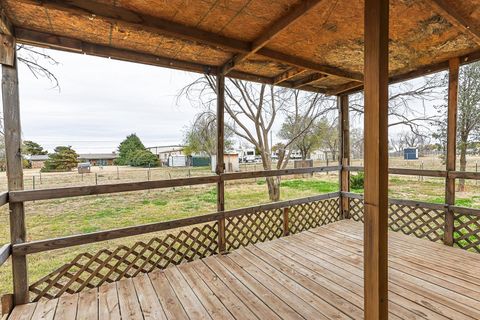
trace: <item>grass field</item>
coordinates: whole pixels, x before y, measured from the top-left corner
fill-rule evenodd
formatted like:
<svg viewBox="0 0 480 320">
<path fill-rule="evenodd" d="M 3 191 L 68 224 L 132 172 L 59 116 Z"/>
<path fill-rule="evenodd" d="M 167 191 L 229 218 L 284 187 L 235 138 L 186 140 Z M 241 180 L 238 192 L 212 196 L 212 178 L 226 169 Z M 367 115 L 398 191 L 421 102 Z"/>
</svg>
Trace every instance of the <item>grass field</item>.
<svg viewBox="0 0 480 320">
<path fill-rule="evenodd" d="M 174 188 L 117 194 L 31 202 L 26 204 L 27 232 L 29 241 L 77 234 L 154 222 L 165 221 L 209 213 L 216 211 L 216 192 L 214 184 L 201 186 Z M 96 244 L 79 246 L 45 253 L 36 254 L 28 256 L 30 283 L 45 275 L 80 253 L 123 244 L 127 245 L 139 240 L 152 238 L 152 233 L 147 235 L 120 239 Z M 389 194 L 391 198 L 416 200 L 443 204 L 444 194 L 444 179 L 395 176 L 390 176 Z M 316 175 L 312 178 L 298 179 L 292 176 L 282 178 L 281 191 L 282 200 L 290 199 L 331 192 L 338 191 L 338 175 L 334 173 Z M 232 209 L 268 202 L 267 188 L 264 179 L 250 179 L 241 181 L 234 181 L 226 183 L 226 209 Z M 480 186 L 469 181 L 465 192 L 457 193 L 457 205 L 480 208 Z M 150 173 L 150 179 L 164 179 L 168 177 L 210 175 L 210 168 L 196 168 L 189 171 L 176 169 L 168 171 L 167 168 L 160 168 L 155 174 Z M 12 291 L 10 262 L 0 268 L 0 295 Z M 9 227 L 7 205 L 0 209 L 0 244 L 9 243 Z M 42 177 L 44 182 L 50 179 L 57 179 L 57 185 L 71 185 L 73 176 L 78 180 L 78 173 L 46 175 Z M 123 176 L 130 181 L 146 181 L 145 169 L 129 170 L 123 168 Z M 109 180 L 105 179 L 101 183 L 119 182 L 115 178 L 117 170 L 113 167 L 102 170 L 103 177 L 114 177 Z M 27 180 L 33 176 L 27 170 L 26 175 Z M 352 190 L 360 193 L 364 190 Z M 250 166 L 244 169 L 253 170 Z"/>
</svg>

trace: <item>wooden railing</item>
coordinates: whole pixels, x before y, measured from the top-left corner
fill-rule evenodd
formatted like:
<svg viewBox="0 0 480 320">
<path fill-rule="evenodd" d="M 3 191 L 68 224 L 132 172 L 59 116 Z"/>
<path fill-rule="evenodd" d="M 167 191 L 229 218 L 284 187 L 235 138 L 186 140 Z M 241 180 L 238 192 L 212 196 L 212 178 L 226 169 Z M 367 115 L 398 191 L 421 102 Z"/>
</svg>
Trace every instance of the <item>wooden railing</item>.
<svg viewBox="0 0 480 320">
<path fill-rule="evenodd" d="M 21 256 L 126 237 L 162 232 L 146 242 L 138 241 L 129 246 L 121 245 L 112 250 L 104 249 L 94 253 L 83 252 L 69 262 L 28 286 L 34 301 L 43 298 L 54 298 L 64 293 L 72 293 L 144 272 L 224 252 L 243 246 L 284 236 L 345 218 L 363 221 L 363 195 L 346 192 L 335 192 L 322 195 L 212 213 L 194 217 L 57 238 L 6 245 L 0 248 L 0 265 L 4 263 L 10 255 Z M 403 200 L 389 199 L 389 226 L 393 230 L 439 242 L 443 239 L 447 230 L 445 217 L 452 211 L 454 217 L 454 244 L 462 248 L 480 252 L 480 210 L 449 205 Z M 302 174 L 320 172 L 330 172 L 342 170 L 341 166 L 322 167 L 231 173 L 223 173 L 211 176 L 141 182 L 22 191 L 16 191 L 0 194 L 0 204 L 71 197 L 218 183 L 222 181 Z M 389 174 L 449 178 L 480 179 L 480 174 L 469 172 L 391 168 Z M 363 171 L 361 167 L 346 166 L 342 169 L 352 172 Z M 223 251 L 219 246 L 221 236 L 225 247 Z M 342 208 L 345 204 L 339 199 L 345 199 L 348 207 Z M 219 221 L 224 221 L 224 227 L 220 228 Z M 173 234 L 166 231 L 178 230 Z"/>
</svg>

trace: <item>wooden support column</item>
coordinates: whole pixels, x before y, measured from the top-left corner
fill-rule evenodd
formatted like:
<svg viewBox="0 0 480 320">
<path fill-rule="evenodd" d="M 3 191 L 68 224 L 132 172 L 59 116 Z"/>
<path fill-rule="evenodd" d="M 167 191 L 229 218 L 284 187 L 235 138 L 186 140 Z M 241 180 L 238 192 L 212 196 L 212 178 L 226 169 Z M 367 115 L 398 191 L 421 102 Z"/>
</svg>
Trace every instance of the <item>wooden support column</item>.
<svg viewBox="0 0 480 320">
<path fill-rule="evenodd" d="M 389 0 L 365 0 L 365 44 L 364 77 L 365 99 L 364 128 L 365 154 L 364 158 L 365 178 L 364 267 L 364 307 L 365 319 L 388 319 L 388 232 L 388 93 L 388 52 L 389 30 Z"/>
<path fill-rule="evenodd" d="M 21 134 L 20 119 L 18 78 L 17 63 L 15 62 L 12 66 L 2 65 L 2 92 L 5 142 L 7 169 L 8 190 L 11 191 L 23 190 L 23 173 L 21 153 Z M 29 299 L 28 292 L 28 281 L 26 255 L 16 255 L 12 257 L 12 265 L 14 288 L 14 301 L 15 305 L 27 303 Z M 26 241 L 26 231 L 24 207 L 24 202 L 9 203 L 10 231 L 12 244 L 18 244 Z"/>
<path fill-rule="evenodd" d="M 349 101 L 348 95 L 342 95 L 338 97 L 337 101 L 339 112 L 340 151 L 339 164 L 341 167 L 340 175 L 339 179 L 340 183 L 340 191 L 345 192 L 350 192 L 350 176 L 349 172 L 347 168 L 350 164 L 350 140 L 349 117 Z M 341 207 L 341 213 L 344 219 L 350 219 L 349 206 L 349 198 L 345 196 L 341 196 L 340 209 Z"/>
<path fill-rule="evenodd" d="M 217 147 L 216 170 L 216 174 L 219 175 L 225 172 L 224 155 L 224 115 L 225 93 L 225 76 L 222 74 L 217 74 L 216 82 L 217 92 Z M 219 234 L 218 239 L 219 252 L 222 253 L 226 251 L 225 222 L 225 218 L 223 218 L 218 221 Z M 221 212 L 225 210 L 225 203 L 224 194 L 225 188 L 224 181 L 220 180 L 217 184 L 217 211 Z"/>
<path fill-rule="evenodd" d="M 456 170 L 456 146 L 457 124 L 458 87 L 458 84 L 460 61 L 457 57 L 449 61 L 449 75 L 448 98 L 448 109 L 447 132 L 446 168 L 447 174 L 445 188 L 445 203 L 448 205 L 455 205 L 455 178 L 451 177 L 450 172 Z M 453 210 L 448 207 L 445 212 L 446 213 L 445 220 L 444 243 L 449 246 L 453 246 L 454 218 Z"/>
</svg>

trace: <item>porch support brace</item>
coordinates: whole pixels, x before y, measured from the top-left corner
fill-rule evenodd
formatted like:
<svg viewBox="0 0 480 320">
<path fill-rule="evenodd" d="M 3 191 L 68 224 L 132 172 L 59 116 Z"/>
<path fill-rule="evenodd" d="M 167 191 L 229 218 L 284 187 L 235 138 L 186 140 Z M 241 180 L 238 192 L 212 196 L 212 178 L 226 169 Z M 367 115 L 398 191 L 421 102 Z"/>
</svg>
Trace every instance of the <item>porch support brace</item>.
<svg viewBox="0 0 480 320">
<path fill-rule="evenodd" d="M 225 172 L 224 155 L 224 116 L 225 94 L 225 76 L 219 72 L 216 78 L 217 100 L 217 143 L 216 174 L 219 175 Z M 226 251 L 225 222 L 225 218 L 221 218 L 218 222 L 218 241 L 219 253 L 222 253 Z M 225 185 L 223 180 L 219 179 L 217 186 L 217 211 L 222 213 L 225 209 L 225 201 L 224 197 Z"/>
<path fill-rule="evenodd" d="M 350 174 L 348 168 L 350 164 L 350 139 L 349 116 L 349 99 L 348 95 L 342 95 L 337 98 L 337 101 L 339 112 L 340 149 L 339 164 L 341 166 L 340 179 L 340 190 L 343 192 L 350 192 Z M 341 214 L 345 220 L 350 218 L 349 207 L 349 198 L 342 195 L 340 205 L 341 210 Z"/>
<path fill-rule="evenodd" d="M 365 52 L 364 67 L 365 79 L 364 83 L 365 93 L 364 135 L 365 147 L 365 200 L 364 245 L 364 307 L 365 319 L 388 320 L 388 236 L 387 232 L 388 228 L 388 51 L 389 29 L 389 0 L 365 0 Z"/>
<path fill-rule="evenodd" d="M 449 74 L 448 97 L 447 138 L 446 163 L 446 169 L 447 173 L 456 169 L 456 145 L 457 125 L 458 85 L 460 61 L 457 57 L 449 61 Z M 445 220 L 444 243 L 449 246 L 453 246 L 454 220 L 454 214 L 452 209 L 448 207 L 445 212 L 446 213 Z M 448 174 L 447 174 L 445 186 L 445 203 L 448 205 L 455 205 L 455 178 Z"/>
<path fill-rule="evenodd" d="M 21 151 L 21 132 L 19 102 L 18 74 L 16 57 L 14 52 L 14 62 L 12 66 L 6 65 L 2 65 L 2 90 L 5 144 L 8 190 L 15 191 L 24 189 L 23 180 L 23 173 Z M 29 299 L 28 290 L 28 284 L 27 263 L 25 255 L 12 255 L 12 263 L 14 298 L 15 305 L 27 303 Z M 23 201 L 16 203 L 9 203 L 10 232 L 12 245 L 26 242 L 26 231 L 24 205 Z"/>
</svg>

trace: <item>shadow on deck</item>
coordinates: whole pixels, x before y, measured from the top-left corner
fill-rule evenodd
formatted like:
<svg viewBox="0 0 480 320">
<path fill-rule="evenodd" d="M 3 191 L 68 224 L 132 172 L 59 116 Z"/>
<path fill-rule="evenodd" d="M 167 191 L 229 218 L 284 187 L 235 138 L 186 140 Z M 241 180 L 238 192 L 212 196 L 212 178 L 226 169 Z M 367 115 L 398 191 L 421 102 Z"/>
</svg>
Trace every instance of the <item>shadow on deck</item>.
<svg viewBox="0 0 480 320">
<path fill-rule="evenodd" d="M 348 219 L 290 236 L 238 249 L 227 255 L 214 256 L 112 283 L 71 295 L 66 294 L 57 299 L 17 306 L 8 319 L 223 319 L 363 319 L 363 224 Z M 389 231 L 389 307 L 391 319 L 480 319 L 480 255 Z"/>
</svg>

